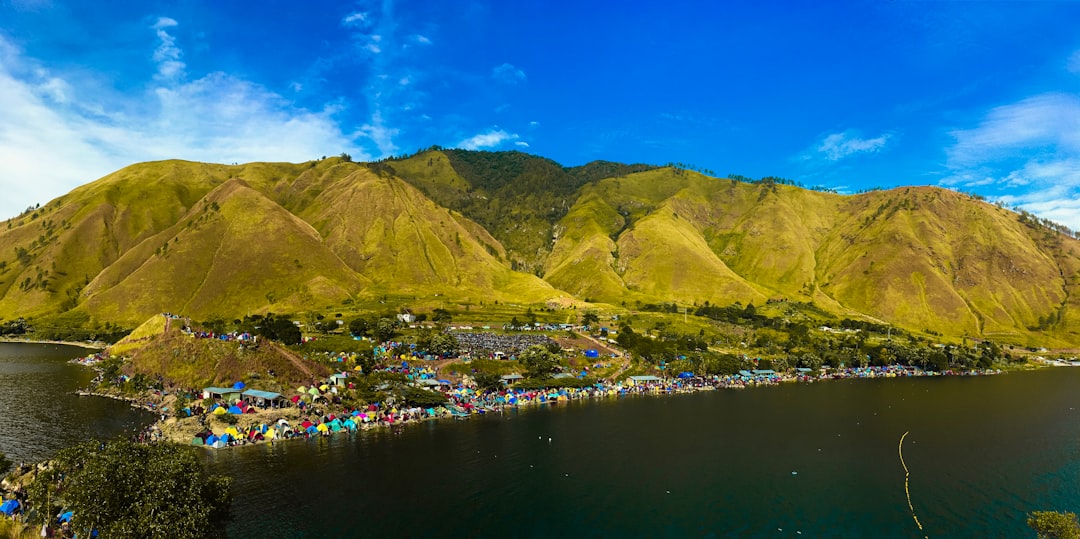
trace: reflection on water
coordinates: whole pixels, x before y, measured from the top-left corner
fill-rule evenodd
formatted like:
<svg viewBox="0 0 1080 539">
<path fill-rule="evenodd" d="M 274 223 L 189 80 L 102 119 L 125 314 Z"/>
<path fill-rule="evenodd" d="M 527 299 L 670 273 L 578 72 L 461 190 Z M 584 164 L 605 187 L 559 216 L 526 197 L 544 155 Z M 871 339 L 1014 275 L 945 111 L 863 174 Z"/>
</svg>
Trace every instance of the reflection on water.
<svg viewBox="0 0 1080 539">
<path fill-rule="evenodd" d="M 68 363 L 70 359 L 88 354 L 88 350 L 71 346 L 13 343 L 0 343 L 0 450 L 16 463 L 42 460 L 58 450 L 91 438 L 104 438 L 131 432 L 153 420 L 150 414 L 133 409 L 125 403 L 94 397 L 78 397 L 72 392 L 88 383 L 93 376 L 91 369 Z"/>
</svg>

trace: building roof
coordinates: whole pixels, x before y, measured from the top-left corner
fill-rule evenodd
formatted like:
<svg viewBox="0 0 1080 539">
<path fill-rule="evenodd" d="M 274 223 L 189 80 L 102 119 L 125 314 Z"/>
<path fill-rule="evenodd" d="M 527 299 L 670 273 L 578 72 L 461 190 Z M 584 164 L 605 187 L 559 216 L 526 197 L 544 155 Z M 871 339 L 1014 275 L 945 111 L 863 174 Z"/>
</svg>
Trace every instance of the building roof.
<svg viewBox="0 0 1080 539">
<path fill-rule="evenodd" d="M 242 391 L 242 395 L 245 396 L 265 399 L 269 400 L 273 400 L 282 397 L 280 393 L 258 390 L 250 389 L 243 392 Z"/>
<path fill-rule="evenodd" d="M 422 379 L 416 381 L 420 385 L 431 387 L 436 387 L 442 385 L 441 383 L 436 380 L 430 379 Z"/>
<path fill-rule="evenodd" d="M 212 387 L 202 388 L 204 392 L 220 394 L 236 393 L 240 393 L 240 391 L 232 388 Z"/>
<path fill-rule="evenodd" d="M 777 373 L 773 370 L 769 369 L 758 369 L 752 371 L 754 375 L 772 375 Z"/>
<path fill-rule="evenodd" d="M 524 378 L 524 376 L 515 373 L 516 374 L 505 375 L 501 376 L 502 381 L 503 380 L 519 380 Z"/>
<path fill-rule="evenodd" d="M 552 376 L 553 379 L 574 378 L 574 375 L 570 373 L 557 373 Z"/>
</svg>

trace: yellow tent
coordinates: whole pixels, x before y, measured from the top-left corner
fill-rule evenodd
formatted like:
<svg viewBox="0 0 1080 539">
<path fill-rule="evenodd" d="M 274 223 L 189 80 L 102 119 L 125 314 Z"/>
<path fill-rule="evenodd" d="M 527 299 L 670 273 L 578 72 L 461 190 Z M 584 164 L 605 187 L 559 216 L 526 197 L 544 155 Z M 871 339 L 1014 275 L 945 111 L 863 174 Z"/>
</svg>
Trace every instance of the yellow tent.
<svg viewBox="0 0 1080 539">
<path fill-rule="evenodd" d="M 276 429 L 270 428 L 272 429 L 268 429 L 266 433 L 264 434 L 264 438 L 267 440 L 271 440 L 275 438 L 276 436 Z"/>
<path fill-rule="evenodd" d="M 319 432 L 326 433 L 328 430 L 327 424 L 321 423 L 316 427 Z"/>
<path fill-rule="evenodd" d="M 225 433 L 230 435 L 234 437 L 234 438 L 238 438 L 241 436 L 235 427 L 230 426 L 230 427 L 225 430 Z"/>
<path fill-rule="evenodd" d="M 223 415 L 227 413 L 227 410 L 223 407 L 217 407 L 212 413 L 215 415 Z"/>
</svg>

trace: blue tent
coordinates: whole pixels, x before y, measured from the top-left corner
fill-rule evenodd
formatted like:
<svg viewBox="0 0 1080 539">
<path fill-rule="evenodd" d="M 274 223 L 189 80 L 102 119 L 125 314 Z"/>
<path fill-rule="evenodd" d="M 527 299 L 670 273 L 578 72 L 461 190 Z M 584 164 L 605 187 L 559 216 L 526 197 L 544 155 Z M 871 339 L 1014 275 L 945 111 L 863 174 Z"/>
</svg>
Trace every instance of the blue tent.
<svg viewBox="0 0 1080 539">
<path fill-rule="evenodd" d="M 233 384 L 232 388 L 237 390 L 241 390 L 245 388 L 245 384 L 241 381 L 238 381 Z"/>
<path fill-rule="evenodd" d="M 212 434 L 206 438 L 205 443 L 208 446 L 212 445 L 220 439 L 219 437 L 213 434 Z"/>
<path fill-rule="evenodd" d="M 691 378 L 693 377 L 693 373 L 684 371 L 678 374 L 678 378 L 683 379 Z"/>
<path fill-rule="evenodd" d="M 59 523 L 68 522 L 70 522 L 73 516 L 73 512 L 72 511 L 68 511 L 61 514 L 61 515 L 58 520 Z"/>
<path fill-rule="evenodd" d="M 593 349 L 589 349 L 585 351 L 585 356 L 588 358 L 597 358 L 599 357 L 599 353 L 597 350 Z"/>
<path fill-rule="evenodd" d="M 238 406 L 234 405 L 233 405 L 228 408 L 228 413 L 233 414 L 239 415 L 243 414 L 243 412 Z"/>
<path fill-rule="evenodd" d="M 307 433 L 312 434 L 317 434 L 318 432 L 318 428 L 314 425 L 310 425 L 306 430 Z"/>
<path fill-rule="evenodd" d="M 10 516 L 21 506 L 17 500 L 11 499 L 12 500 L 7 500 L 0 504 L 0 513 Z"/>
</svg>

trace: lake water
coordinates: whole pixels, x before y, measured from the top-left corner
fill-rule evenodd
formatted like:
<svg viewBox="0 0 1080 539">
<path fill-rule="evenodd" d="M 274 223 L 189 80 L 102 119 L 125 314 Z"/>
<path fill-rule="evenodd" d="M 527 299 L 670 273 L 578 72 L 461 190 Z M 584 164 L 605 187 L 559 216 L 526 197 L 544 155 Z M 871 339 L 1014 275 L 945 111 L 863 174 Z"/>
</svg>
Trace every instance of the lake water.
<svg viewBox="0 0 1080 539">
<path fill-rule="evenodd" d="M 0 343 L 0 451 L 15 463 L 39 461 L 50 456 L 58 450 L 92 438 L 105 438 L 133 432 L 152 421 L 154 415 L 131 408 L 125 403 L 103 398 L 76 396 L 73 391 L 86 386 L 93 377 L 92 369 L 67 362 L 71 359 L 87 355 L 93 351 L 73 346 L 12 343 Z"/>
<path fill-rule="evenodd" d="M 981 378 L 939 378 L 839 381 L 666 397 L 644 397 L 560 404 L 453 422 L 432 422 L 327 439 L 302 440 L 206 452 L 209 470 L 234 476 L 233 537 L 867 537 L 1031 537 L 1023 518 L 1031 509 L 1080 510 L 1080 368 L 1064 368 Z M 92 373 L 65 360 L 86 352 L 74 348 L 1 344 L 0 353 L 0 449 L 16 460 L 34 460 L 85 438 L 132 431 L 149 417 L 118 402 L 71 395 Z M 925 530 L 919 533 L 908 507 L 897 442 L 908 431 L 903 450 L 914 509 Z"/>
<path fill-rule="evenodd" d="M 565 404 L 455 422 L 429 423 L 335 438 L 288 442 L 210 453 L 209 468 L 235 477 L 233 537 L 924 537 L 1026 537 L 1025 513 L 1040 509 L 1080 511 L 1080 369 L 1066 368 L 979 378 L 938 378 L 840 381 L 666 397 L 641 397 Z M 914 509 L 925 530 L 919 533 L 908 507 L 897 444 L 907 431 L 903 451 Z"/>
</svg>

